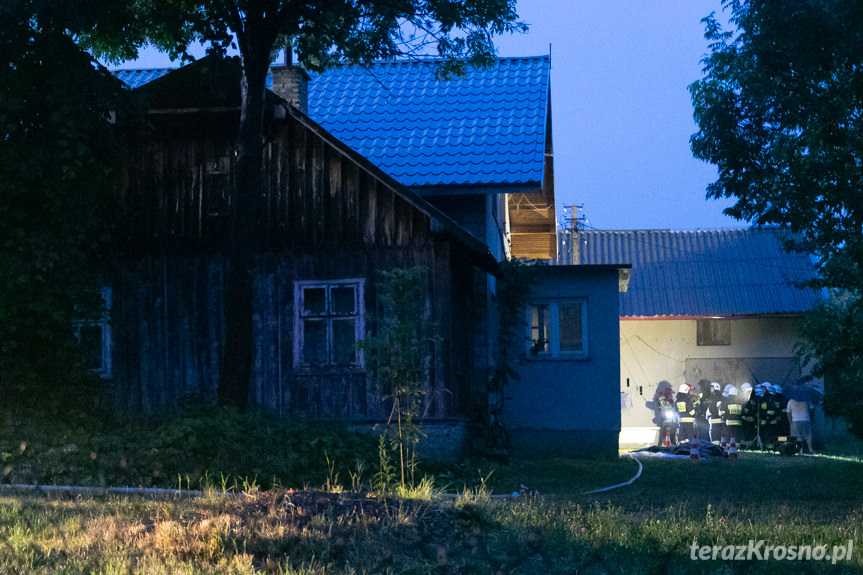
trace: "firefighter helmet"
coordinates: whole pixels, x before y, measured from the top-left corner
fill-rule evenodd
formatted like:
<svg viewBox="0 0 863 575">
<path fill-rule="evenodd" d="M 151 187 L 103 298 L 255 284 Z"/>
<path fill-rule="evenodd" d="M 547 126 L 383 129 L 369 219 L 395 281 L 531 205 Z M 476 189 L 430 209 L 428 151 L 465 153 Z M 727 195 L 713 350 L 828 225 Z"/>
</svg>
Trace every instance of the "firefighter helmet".
<svg viewBox="0 0 863 575">
<path fill-rule="evenodd" d="M 678 391 L 680 393 L 687 393 L 690 391 L 691 387 L 688 383 L 684 383 L 679 386 Z"/>
<path fill-rule="evenodd" d="M 715 381 L 710 383 L 711 388 L 717 390 L 717 391 L 721 390 L 721 387 L 719 383 Z"/>
</svg>

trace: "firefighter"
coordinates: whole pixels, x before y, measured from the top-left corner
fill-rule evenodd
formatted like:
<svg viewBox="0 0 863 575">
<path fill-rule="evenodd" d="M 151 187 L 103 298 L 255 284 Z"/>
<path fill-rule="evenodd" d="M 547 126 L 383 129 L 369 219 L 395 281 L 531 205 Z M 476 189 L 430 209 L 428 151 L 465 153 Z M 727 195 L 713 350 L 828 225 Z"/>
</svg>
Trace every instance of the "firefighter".
<svg viewBox="0 0 863 575">
<path fill-rule="evenodd" d="M 721 385 L 717 382 L 710 382 L 711 390 L 705 402 L 709 429 L 709 438 L 712 443 L 719 443 L 723 428 L 723 395 L 721 391 Z"/>
<path fill-rule="evenodd" d="M 754 443 L 762 450 L 764 446 L 765 433 L 768 431 L 767 410 L 767 401 L 763 384 L 758 384 L 754 387 L 752 397 L 750 401 L 753 406 L 752 410 L 755 420 L 755 432 Z"/>
<path fill-rule="evenodd" d="M 678 420 L 672 388 L 666 387 L 658 400 L 659 417 L 661 422 L 658 445 L 664 446 L 666 434 L 669 434 L 671 445 L 676 445 L 678 440 L 677 436 L 678 430 Z"/>
<path fill-rule="evenodd" d="M 764 390 L 764 397 L 762 398 L 761 431 L 761 441 L 764 445 L 764 448 L 769 450 L 776 448 L 777 429 L 779 426 L 779 408 L 776 399 L 776 393 L 773 389 L 773 385 L 768 380 L 760 385 Z"/>
<path fill-rule="evenodd" d="M 732 437 L 737 438 L 741 437 L 742 421 L 742 413 L 743 407 L 738 400 L 738 389 L 733 385 L 727 385 L 722 394 L 725 399 L 723 414 L 724 433 L 728 437 L 730 443 Z"/>
<path fill-rule="evenodd" d="M 697 390 L 701 389 L 701 382 L 692 387 L 691 398 L 695 412 L 695 417 L 694 432 L 696 437 L 700 440 L 709 441 L 710 436 L 707 412 L 708 408 L 707 401 L 709 397 L 709 391 L 707 395 L 703 392 Z"/>
<path fill-rule="evenodd" d="M 682 441 L 686 438 L 690 439 L 695 437 L 695 407 L 691 397 L 692 393 L 692 386 L 686 383 L 684 383 L 679 386 L 675 401 L 679 424 L 679 440 Z"/>
<path fill-rule="evenodd" d="M 756 428 L 757 410 L 756 403 L 753 399 L 752 386 L 750 383 L 746 382 L 741 385 L 738 401 L 742 406 L 742 427 L 741 431 L 742 437 L 737 439 L 741 442 L 751 442 L 757 436 Z"/>
<path fill-rule="evenodd" d="M 775 430 L 778 436 L 783 436 L 787 437 L 790 433 L 790 421 L 787 416 L 787 410 L 788 398 L 783 392 L 781 386 L 777 385 L 773 385 L 774 394 L 777 411 L 777 415 L 778 421 Z"/>
</svg>

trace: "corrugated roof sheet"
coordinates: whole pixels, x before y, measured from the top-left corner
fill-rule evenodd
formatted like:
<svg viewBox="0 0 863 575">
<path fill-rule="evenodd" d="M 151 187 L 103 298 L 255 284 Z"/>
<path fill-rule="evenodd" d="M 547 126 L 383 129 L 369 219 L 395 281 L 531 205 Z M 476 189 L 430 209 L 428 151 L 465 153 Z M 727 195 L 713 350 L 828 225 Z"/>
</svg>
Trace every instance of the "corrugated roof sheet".
<svg viewBox="0 0 863 575">
<path fill-rule="evenodd" d="M 342 66 L 314 76 L 309 85 L 309 115 L 328 130 L 404 185 L 412 186 L 540 184 L 542 179 L 549 86 L 550 58 L 544 57 L 502 58 L 489 68 L 470 70 L 465 76 L 442 80 L 435 77 L 437 63 L 433 61 L 397 61 L 377 63 L 367 67 Z"/>
<path fill-rule="evenodd" d="M 746 229 L 742 230 L 702 231 L 639 230 L 617 231 L 580 231 L 580 264 L 610 264 L 631 263 L 633 267 L 628 291 L 621 294 L 620 317 L 689 316 L 725 316 L 803 312 L 811 309 L 819 299 L 818 291 L 796 286 L 815 277 L 815 270 L 808 254 L 788 253 L 783 249 L 782 232 L 775 229 Z"/>
</svg>

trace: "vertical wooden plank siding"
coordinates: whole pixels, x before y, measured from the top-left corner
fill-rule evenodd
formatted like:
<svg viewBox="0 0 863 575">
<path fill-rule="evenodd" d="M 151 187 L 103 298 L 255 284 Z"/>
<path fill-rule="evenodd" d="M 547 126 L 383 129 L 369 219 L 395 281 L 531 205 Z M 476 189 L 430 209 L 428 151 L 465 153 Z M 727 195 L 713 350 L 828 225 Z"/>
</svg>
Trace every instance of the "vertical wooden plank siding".
<svg viewBox="0 0 863 575">
<path fill-rule="evenodd" d="M 429 216 L 413 206 L 387 184 L 294 119 L 272 125 L 265 149 L 265 196 L 260 215 L 265 241 L 258 255 L 254 284 L 254 359 L 252 401 L 273 412 L 319 418 L 378 419 L 388 415 L 379 387 L 366 371 L 357 369 L 296 370 L 293 365 L 294 327 L 294 281 L 365 278 L 367 311 L 374 309 L 374 280 L 379 270 L 420 265 L 429 269 L 425 314 L 434 323 L 435 335 L 429 358 L 428 416 L 447 417 L 461 412 L 469 368 L 463 343 L 471 341 L 468 303 L 473 270 L 443 236 L 432 235 Z M 226 263 L 222 256 L 227 205 L 236 162 L 231 131 L 197 131 L 156 119 L 151 142 L 140 147 L 128 173 L 128 184 L 121 194 L 126 208 L 124 256 L 115 279 L 114 337 L 117 404 L 123 408 L 148 411 L 164 409 L 193 393 L 214 399 L 218 383 L 220 345 L 224 337 L 223 288 Z"/>
</svg>

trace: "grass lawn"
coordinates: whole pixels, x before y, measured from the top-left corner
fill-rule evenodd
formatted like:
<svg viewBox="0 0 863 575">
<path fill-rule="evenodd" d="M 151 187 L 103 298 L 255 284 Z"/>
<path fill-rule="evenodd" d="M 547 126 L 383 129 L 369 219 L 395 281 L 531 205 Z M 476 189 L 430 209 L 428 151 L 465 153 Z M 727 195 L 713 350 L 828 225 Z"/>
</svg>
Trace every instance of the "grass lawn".
<svg viewBox="0 0 863 575">
<path fill-rule="evenodd" d="M 789 457 L 743 452 L 737 462 L 672 460 L 642 457 L 643 473 L 632 485 L 588 495 L 583 492 L 628 481 L 638 470 L 638 463 L 629 457 L 606 461 L 563 459 L 522 461 L 500 466 L 483 461 L 467 462 L 450 475 L 450 489 L 462 490 L 455 477 L 468 484 L 472 497 L 455 498 L 424 491 L 419 499 L 381 498 L 348 491 L 276 490 L 227 495 L 217 488 L 201 497 L 148 498 L 92 494 L 79 495 L 0 491 L 0 573 L 284 573 L 289 574 L 358 573 L 489 573 L 583 573 L 587 574 L 644 573 L 863 573 L 863 540 L 858 516 L 863 502 L 863 462 L 822 457 Z M 749 560 L 723 559 L 735 546 L 749 546 L 753 545 Z M 717 559 L 692 559 L 693 553 L 712 555 L 715 547 Z M 490 498 L 489 494 L 519 493 L 518 497 Z"/>
</svg>

